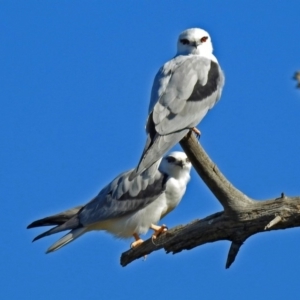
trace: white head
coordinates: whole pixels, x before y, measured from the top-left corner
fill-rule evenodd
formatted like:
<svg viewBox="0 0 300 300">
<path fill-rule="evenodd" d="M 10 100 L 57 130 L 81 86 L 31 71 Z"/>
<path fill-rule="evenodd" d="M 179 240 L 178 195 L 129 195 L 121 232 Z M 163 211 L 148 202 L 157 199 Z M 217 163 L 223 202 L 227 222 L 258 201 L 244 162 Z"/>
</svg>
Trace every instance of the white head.
<svg viewBox="0 0 300 300">
<path fill-rule="evenodd" d="M 191 54 L 205 56 L 210 58 L 212 54 L 213 50 L 213 48 L 211 40 L 209 33 L 202 29 L 198 28 L 192 28 L 184 31 L 180 34 L 178 39 L 177 46 L 177 55 L 186 55 Z"/>
<path fill-rule="evenodd" d="M 187 156 L 184 152 L 180 152 L 176 151 L 177 152 L 172 152 L 168 155 L 163 158 L 159 167 L 159 170 L 164 173 L 168 174 L 168 175 L 177 179 L 184 177 L 189 181 L 190 177 L 191 163 Z"/>
</svg>

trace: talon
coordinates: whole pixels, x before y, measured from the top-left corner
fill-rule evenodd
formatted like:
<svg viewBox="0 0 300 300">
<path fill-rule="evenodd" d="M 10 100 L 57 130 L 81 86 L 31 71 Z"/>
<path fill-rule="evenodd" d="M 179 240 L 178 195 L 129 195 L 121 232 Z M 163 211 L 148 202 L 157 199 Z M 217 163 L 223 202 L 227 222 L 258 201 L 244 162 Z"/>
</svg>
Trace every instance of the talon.
<svg viewBox="0 0 300 300">
<path fill-rule="evenodd" d="M 191 130 L 193 131 L 198 139 L 200 139 L 201 133 L 196 127 L 193 127 Z"/>
<path fill-rule="evenodd" d="M 150 228 L 154 230 L 154 232 L 152 236 L 152 240 L 156 239 L 156 238 L 164 232 L 165 232 L 169 229 L 168 228 L 167 226 L 163 224 L 162 226 L 157 226 L 152 224 L 150 227 Z"/>
<path fill-rule="evenodd" d="M 132 249 L 141 245 L 141 244 L 145 241 L 141 239 L 138 234 L 134 233 L 133 236 L 135 239 L 135 241 L 131 243 L 130 248 Z M 145 261 L 147 257 L 147 255 L 144 255 L 143 257 L 143 261 Z"/>
<path fill-rule="evenodd" d="M 132 242 L 130 246 L 132 248 L 134 248 L 141 245 L 144 241 L 141 239 L 138 240 L 133 242 Z"/>
<path fill-rule="evenodd" d="M 135 241 L 131 243 L 130 247 L 133 248 L 134 248 L 141 245 L 144 241 L 140 238 L 138 234 L 134 233 L 133 236 L 135 239 Z"/>
</svg>

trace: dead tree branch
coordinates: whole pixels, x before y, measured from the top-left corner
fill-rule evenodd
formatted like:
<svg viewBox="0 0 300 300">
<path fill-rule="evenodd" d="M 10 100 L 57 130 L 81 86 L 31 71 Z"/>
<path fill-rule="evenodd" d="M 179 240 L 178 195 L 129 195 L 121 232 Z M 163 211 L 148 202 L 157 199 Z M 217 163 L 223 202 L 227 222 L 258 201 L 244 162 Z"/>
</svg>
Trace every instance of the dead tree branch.
<svg viewBox="0 0 300 300">
<path fill-rule="evenodd" d="M 293 77 L 293 80 L 294 78 L 297 82 L 296 88 L 300 88 L 300 71 L 299 71 L 295 72 L 295 73 Z"/>
<path fill-rule="evenodd" d="M 210 159 L 198 142 L 192 134 L 188 134 L 180 143 L 199 175 L 222 205 L 224 209 L 224 211 L 211 215 L 201 220 L 196 220 L 186 225 L 182 225 L 172 228 L 155 240 L 155 245 L 150 238 L 140 246 L 123 253 L 121 257 L 121 265 L 124 266 L 135 260 L 160 249 L 164 248 L 166 252 L 175 254 L 184 250 L 188 250 L 201 245 L 222 240 L 227 240 L 232 242 L 230 247 L 226 264 L 226 268 L 229 268 L 236 258 L 240 248 L 249 237 L 257 233 L 274 230 L 291 228 L 300 226 L 300 197 L 287 197 L 282 193 L 279 198 L 262 201 L 258 201 L 250 198 L 234 187 L 224 176 Z"/>
</svg>

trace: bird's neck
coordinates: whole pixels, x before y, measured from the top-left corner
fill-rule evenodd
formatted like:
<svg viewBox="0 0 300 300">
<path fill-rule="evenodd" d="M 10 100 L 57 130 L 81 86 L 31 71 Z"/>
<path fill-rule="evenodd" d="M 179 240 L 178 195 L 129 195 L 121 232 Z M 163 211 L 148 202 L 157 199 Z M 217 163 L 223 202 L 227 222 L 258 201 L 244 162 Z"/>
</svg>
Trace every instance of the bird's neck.
<svg viewBox="0 0 300 300">
<path fill-rule="evenodd" d="M 177 180 L 181 181 L 186 184 L 188 181 L 189 183 L 190 177 L 189 172 L 187 170 L 179 169 L 178 170 L 174 170 L 170 176 L 171 177 L 172 177 Z"/>
<path fill-rule="evenodd" d="M 191 52 L 178 52 L 175 57 L 178 56 L 183 55 L 190 56 L 188 55 L 193 55 L 207 58 L 208 59 L 217 63 L 218 63 L 218 61 L 217 59 L 212 52 L 208 51 L 201 51 L 201 54 L 199 50 L 195 49 L 195 51 Z"/>
</svg>

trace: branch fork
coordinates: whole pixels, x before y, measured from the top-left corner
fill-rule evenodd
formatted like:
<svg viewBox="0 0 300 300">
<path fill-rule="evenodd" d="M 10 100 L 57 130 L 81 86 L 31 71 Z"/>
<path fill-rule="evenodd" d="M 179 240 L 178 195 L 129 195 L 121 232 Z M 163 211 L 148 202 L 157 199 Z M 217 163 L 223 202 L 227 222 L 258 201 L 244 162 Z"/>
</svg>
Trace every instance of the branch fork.
<svg viewBox="0 0 300 300">
<path fill-rule="evenodd" d="M 215 163 L 213 163 L 199 143 L 195 136 L 189 133 L 180 143 L 183 149 L 191 161 L 198 174 L 209 188 L 223 207 L 223 211 L 214 214 L 200 220 L 196 220 L 186 225 L 179 225 L 163 233 L 153 243 L 150 238 L 138 247 L 129 250 L 123 253 L 121 257 L 121 265 L 125 266 L 135 260 L 153 252 L 164 248 L 165 252 L 175 254 L 185 250 L 189 250 L 207 243 L 216 242 L 222 240 L 227 240 L 232 242 L 229 250 L 226 264 L 226 268 L 229 268 L 235 260 L 240 249 L 244 242 L 251 236 L 258 233 L 272 230 L 285 229 L 295 227 L 300 227 L 300 197 L 288 197 L 282 193 L 280 197 L 274 199 L 259 201 L 252 199 L 233 186 L 221 172 Z"/>
</svg>

